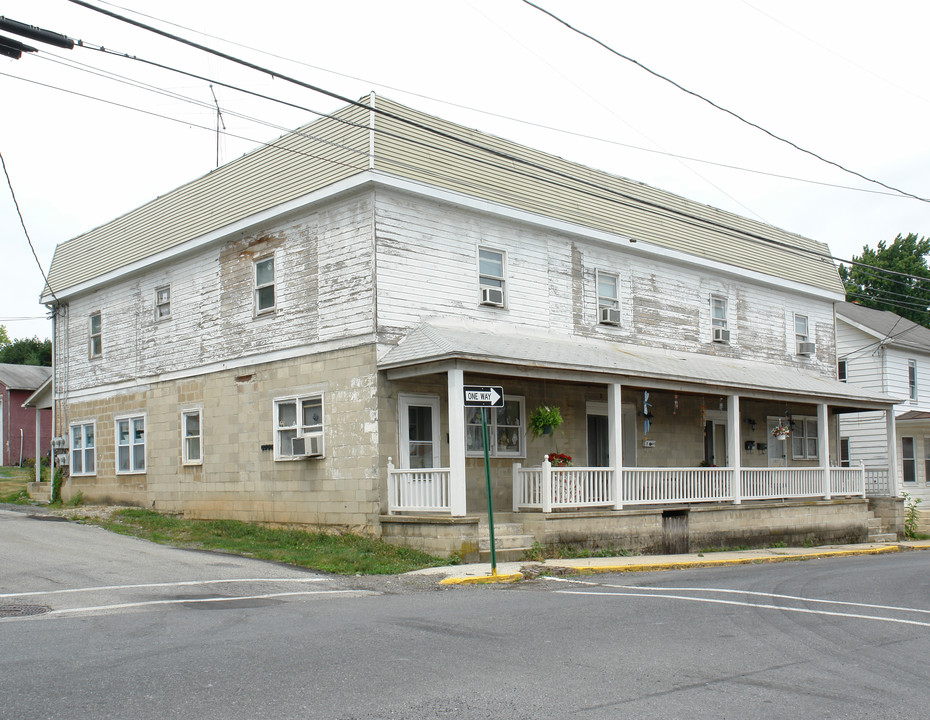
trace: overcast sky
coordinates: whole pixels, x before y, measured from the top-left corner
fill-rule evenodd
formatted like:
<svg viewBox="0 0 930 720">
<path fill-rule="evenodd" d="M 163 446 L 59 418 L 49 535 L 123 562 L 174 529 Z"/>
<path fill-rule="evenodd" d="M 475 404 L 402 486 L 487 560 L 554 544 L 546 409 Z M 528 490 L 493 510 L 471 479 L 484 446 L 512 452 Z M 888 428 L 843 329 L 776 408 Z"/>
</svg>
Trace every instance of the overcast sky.
<svg viewBox="0 0 930 720">
<path fill-rule="evenodd" d="M 614 55 L 519 0 L 265 0 L 259 3 L 236 0 L 89 0 L 93 3 L 354 99 L 373 90 L 427 112 L 828 243 L 834 255 L 847 258 L 900 233 L 930 234 L 930 204 L 898 196 L 780 143 Z M 930 197 L 930 70 L 926 42 L 930 5 L 924 0 L 704 0 L 536 0 L 538 4 L 624 54 L 776 134 L 862 174 L 923 198 Z M 171 66 L 288 101 L 320 113 L 335 110 L 341 102 L 234 65 L 63 0 L 0 0 L 0 15 L 80 39 L 86 46 L 67 51 L 25 40 L 41 49 L 17 61 L 0 57 L 0 147 L 30 236 L 46 272 L 57 245 L 215 168 L 217 159 L 216 111 L 209 83 L 101 52 L 100 48 Z M 44 312 L 37 300 L 43 285 L 4 178 L 0 177 L 0 320 L 12 337 L 50 336 L 50 326 Z M 218 141 L 221 164 L 317 116 L 214 86 L 227 134 Z M 188 97 L 195 103 L 152 92 L 151 87 Z M 119 74 L 121 81 L 100 77 L 100 71 Z"/>
</svg>

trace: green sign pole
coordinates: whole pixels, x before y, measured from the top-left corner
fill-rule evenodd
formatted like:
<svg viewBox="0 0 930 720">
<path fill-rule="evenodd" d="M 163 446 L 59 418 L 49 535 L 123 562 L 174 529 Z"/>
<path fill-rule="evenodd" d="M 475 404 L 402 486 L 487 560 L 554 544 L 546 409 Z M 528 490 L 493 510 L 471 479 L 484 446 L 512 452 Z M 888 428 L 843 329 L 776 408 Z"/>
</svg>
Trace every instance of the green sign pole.
<svg viewBox="0 0 930 720">
<path fill-rule="evenodd" d="M 482 428 L 484 451 L 486 483 L 489 527 L 489 533 L 491 557 L 491 573 L 493 577 L 497 575 L 496 553 L 491 482 L 489 463 L 489 442 L 487 424 L 487 408 L 482 406 Z"/>
</svg>

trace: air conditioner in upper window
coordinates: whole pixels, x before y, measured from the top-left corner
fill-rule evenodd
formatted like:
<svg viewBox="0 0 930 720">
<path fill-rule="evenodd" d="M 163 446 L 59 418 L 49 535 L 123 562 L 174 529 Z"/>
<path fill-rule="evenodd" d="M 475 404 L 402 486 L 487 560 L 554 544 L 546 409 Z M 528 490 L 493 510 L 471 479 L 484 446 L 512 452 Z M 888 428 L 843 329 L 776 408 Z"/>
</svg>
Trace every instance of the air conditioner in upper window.
<svg viewBox="0 0 930 720">
<path fill-rule="evenodd" d="M 315 433 L 300 437 L 296 437 L 291 439 L 292 456 L 309 457 L 320 457 L 323 455 L 322 448 L 322 433 Z"/>
<path fill-rule="evenodd" d="M 599 308 L 599 322 L 603 324 L 618 325 L 620 324 L 621 320 L 620 310 L 618 308 L 604 307 Z"/>
<path fill-rule="evenodd" d="M 725 328 L 714 327 L 713 330 L 713 342 L 718 343 L 728 344 L 730 341 L 730 331 Z"/>
<path fill-rule="evenodd" d="M 502 288 L 482 286 L 481 289 L 481 305 L 487 305 L 501 307 L 504 305 L 504 294 Z"/>
<path fill-rule="evenodd" d="M 816 351 L 816 347 L 815 343 L 811 342 L 799 342 L 797 351 L 799 355 L 813 355 Z"/>
</svg>

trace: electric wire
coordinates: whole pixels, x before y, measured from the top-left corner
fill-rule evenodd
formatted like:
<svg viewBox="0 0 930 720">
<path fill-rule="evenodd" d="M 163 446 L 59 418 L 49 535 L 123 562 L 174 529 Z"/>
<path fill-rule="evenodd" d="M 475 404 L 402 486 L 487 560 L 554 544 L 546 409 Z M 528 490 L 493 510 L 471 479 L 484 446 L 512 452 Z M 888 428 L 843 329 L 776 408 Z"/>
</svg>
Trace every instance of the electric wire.
<svg viewBox="0 0 930 720">
<path fill-rule="evenodd" d="M 639 67 L 654 76 L 672 85 L 687 94 L 692 96 L 733 117 L 741 122 L 762 132 L 771 137 L 821 161 L 868 182 L 876 184 L 903 195 L 922 202 L 930 202 L 930 199 L 913 194 L 867 176 L 800 146 L 792 141 L 780 136 L 699 94 L 684 87 L 668 77 L 653 70 L 636 60 L 620 52 L 588 33 L 577 28 L 548 10 L 528 0 L 523 0 L 523 2 L 555 20 L 574 32 L 590 40 L 611 53 Z M 74 3 L 79 0 L 69 0 Z"/>
<path fill-rule="evenodd" d="M 103 4 L 116 8 L 231 45 L 270 57 L 336 76 L 447 106 L 486 116 L 565 135 L 633 150 L 731 170 L 820 186 L 904 199 L 899 192 L 852 186 L 816 180 L 751 168 L 635 145 L 516 117 L 443 99 L 391 85 L 386 83 L 341 72 L 289 57 L 215 35 L 168 20 L 104 0 L 98 0 Z"/>
<path fill-rule="evenodd" d="M 755 240 L 769 244 L 781 245 L 784 249 L 797 254 L 802 254 L 815 255 L 824 259 L 829 259 L 855 265 L 863 266 L 865 265 L 854 261 L 850 261 L 807 248 L 800 248 L 794 245 L 772 240 L 772 239 L 759 236 L 755 236 Z M 373 111 L 377 111 L 379 109 L 368 107 L 370 106 L 349 99 L 321 89 L 315 88 L 314 86 L 307 86 L 311 89 L 317 90 L 332 97 L 336 97 L 351 104 Z M 469 145 L 496 155 L 502 156 L 508 159 L 520 161 L 520 159 L 492 149 L 481 146 L 479 144 L 466 141 L 463 141 Z M 733 237 L 746 238 L 747 234 L 746 231 L 728 227 L 729 226 L 720 226 L 720 228 L 728 232 Z M 261 72 L 265 72 L 272 75 L 274 77 L 283 77 L 274 71 L 273 71 L 255 66 L 250 63 L 233 58 L 230 58 L 235 62 L 259 69 Z M 420 127 L 427 130 L 434 130 L 426 126 L 419 125 L 419 123 L 415 123 L 399 116 L 394 116 L 400 121 Z M 105 14 L 111 14 L 106 11 L 99 9 L 77 0 L 70 0 L 78 4 L 87 7 L 92 10 L 96 10 Z M 704 218 L 694 216 L 684 213 L 684 216 L 701 223 L 705 225 L 709 222 Z M 674 210 L 661 205 L 656 204 L 656 207 L 667 212 L 670 211 L 675 212 Z M 450 136 L 445 133 L 439 133 L 446 137 L 451 137 L 451 139 L 461 142 L 463 142 L 461 139 L 454 136 Z M 226 57 L 225 54 L 205 48 L 206 51 Z M 627 196 L 629 200 L 632 200 L 638 203 L 643 203 L 639 198 L 637 198 Z M 179 41 L 188 44 L 192 44 L 197 47 L 201 47 L 194 43 L 178 38 Z M 213 132 L 214 129 L 201 126 L 198 126 Z M 884 268 L 873 268 L 878 271 L 885 272 Z M 152 29 L 159 34 L 165 34 L 165 33 L 156 29 Z M 168 117 L 159 115 L 156 113 L 151 113 L 148 111 L 142 111 L 162 117 Z M 128 23 L 139 25 L 133 21 L 126 19 Z M 295 81 L 300 85 L 306 86 L 308 85 L 299 81 Z M 610 191 L 612 189 L 601 187 L 598 189 Z M 385 113 L 382 109 L 381 113 L 389 116 L 393 115 L 390 113 Z M 572 178 L 569 176 L 565 176 L 569 179 L 577 181 L 579 180 L 576 178 Z M 548 168 L 539 167 L 538 169 L 544 170 L 548 170 Z M 494 167 L 501 169 L 507 169 L 496 165 Z M 268 98 L 277 102 L 278 102 L 278 99 Z M 575 187 L 575 191 L 581 191 L 579 188 Z M 148 26 L 142 25 L 143 28 L 148 29 Z M 536 177 L 537 180 L 543 180 L 542 178 Z M 898 273 L 897 274 L 906 276 L 906 274 Z M 117 15 L 116 18 L 124 19 Z M 130 59 L 134 59 L 138 60 L 138 58 L 133 57 Z M 185 121 L 180 121 L 174 120 L 177 122 L 187 122 Z M 167 33 L 168 36 L 174 38 L 174 37 Z M 130 56 L 124 54 L 125 58 Z M 169 69 L 167 66 L 160 66 Z M 754 235 L 750 233 L 747 235 L 751 236 Z M 176 68 L 172 70 L 178 71 Z M 533 165 L 531 162 L 527 164 Z M 172 118 L 166 118 L 169 119 L 175 120 Z M 866 267 L 874 267 L 872 266 L 865 266 Z M 474 160 L 477 158 L 470 158 Z"/>
<path fill-rule="evenodd" d="M 1 152 L 0 154 L 0 163 L 3 169 L 14 205 L 30 249 L 47 288 L 57 303 L 58 301 L 54 291 L 48 283 L 48 279 L 37 254 L 25 223 L 5 162 Z"/>
</svg>

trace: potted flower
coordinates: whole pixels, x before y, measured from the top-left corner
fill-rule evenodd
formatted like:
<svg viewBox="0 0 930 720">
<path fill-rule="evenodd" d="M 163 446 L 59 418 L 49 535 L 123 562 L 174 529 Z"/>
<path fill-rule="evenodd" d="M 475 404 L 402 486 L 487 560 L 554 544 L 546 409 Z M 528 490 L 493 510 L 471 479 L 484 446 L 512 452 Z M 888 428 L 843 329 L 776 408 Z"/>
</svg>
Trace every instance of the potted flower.
<svg viewBox="0 0 930 720">
<path fill-rule="evenodd" d="M 553 430 L 559 427 L 563 421 L 559 408 L 555 406 L 538 406 L 532 413 L 529 418 L 529 424 L 528 429 L 532 433 L 533 437 L 538 438 L 544 435 L 551 435 Z"/>
<path fill-rule="evenodd" d="M 554 452 L 556 453 L 550 453 L 546 456 L 548 461 L 554 466 L 563 467 L 572 466 L 572 457 L 563 453 Z"/>
<path fill-rule="evenodd" d="M 779 440 L 786 440 L 790 434 L 790 425 L 779 422 L 779 424 L 774 427 L 772 431 L 772 436 Z"/>
</svg>

